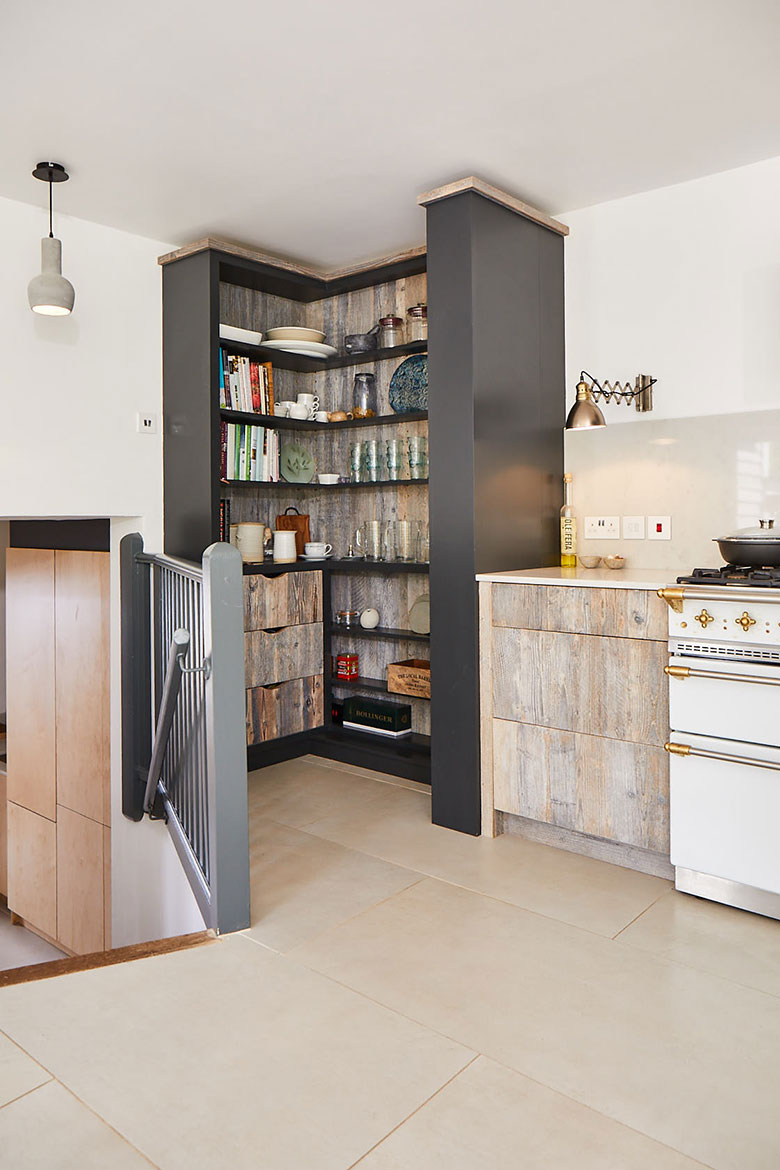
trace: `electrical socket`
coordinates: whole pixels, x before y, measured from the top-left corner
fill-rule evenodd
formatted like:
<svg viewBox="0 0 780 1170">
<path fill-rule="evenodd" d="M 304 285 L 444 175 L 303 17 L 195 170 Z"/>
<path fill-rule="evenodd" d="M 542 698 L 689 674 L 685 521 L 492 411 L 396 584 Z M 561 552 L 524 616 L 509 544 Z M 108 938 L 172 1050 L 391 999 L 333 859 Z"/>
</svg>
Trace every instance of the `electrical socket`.
<svg viewBox="0 0 780 1170">
<path fill-rule="evenodd" d="M 623 539 L 628 539 L 637 540 L 645 538 L 645 516 L 622 516 L 622 531 Z"/>
<path fill-rule="evenodd" d="M 620 539 L 620 516 L 604 516 L 598 517 L 586 516 L 584 520 L 584 539 Z"/>
<path fill-rule="evenodd" d="M 143 434 L 155 434 L 157 431 L 157 417 L 155 413 L 148 413 L 138 412 L 136 418 L 137 432 Z"/>
<path fill-rule="evenodd" d="M 671 516 L 647 516 L 647 540 L 671 540 Z"/>
</svg>

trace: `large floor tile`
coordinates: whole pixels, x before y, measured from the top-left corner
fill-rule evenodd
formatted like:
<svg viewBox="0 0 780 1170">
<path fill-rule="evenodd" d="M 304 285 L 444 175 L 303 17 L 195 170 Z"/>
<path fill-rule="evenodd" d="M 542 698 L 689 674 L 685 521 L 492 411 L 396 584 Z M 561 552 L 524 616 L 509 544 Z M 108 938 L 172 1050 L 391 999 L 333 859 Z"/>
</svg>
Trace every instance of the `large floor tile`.
<svg viewBox="0 0 780 1170">
<path fill-rule="evenodd" d="M 780 1127 L 777 1120 L 777 1085 L 780 1078 L 780 1000 L 451 885 L 427 879 L 292 952 L 293 958 L 667 1145 L 720 1170 L 775 1170 L 780 1162 Z"/>
<path fill-rule="evenodd" d="M 345 1170 L 471 1060 L 473 1053 L 237 935 L 211 946 L 7 989 L 0 996 L 0 1023 L 87 1104 L 163 1170 L 302 1170 Z"/>
<path fill-rule="evenodd" d="M 352 772 L 334 768 L 317 762 L 312 756 L 283 762 L 251 773 L 248 780 L 248 796 L 250 817 L 261 815 L 294 828 L 301 828 L 342 808 L 355 808 L 364 806 L 394 787 Z"/>
<path fill-rule="evenodd" d="M 701 1170 L 701 1164 L 481 1056 L 358 1164 L 359 1170 L 519 1170 L 642 1170 Z"/>
<path fill-rule="evenodd" d="M 617 937 L 619 941 L 755 988 L 780 996 L 780 922 L 673 891 L 658 901 Z"/>
<path fill-rule="evenodd" d="M 55 960 L 65 957 L 65 953 L 22 926 L 12 924 L 10 914 L 0 908 L 0 971 Z"/>
<path fill-rule="evenodd" d="M 6 1036 L 0 1033 L 0 1107 L 50 1080 L 50 1073 L 42 1068 Z"/>
<path fill-rule="evenodd" d="M 314 762 L 320 766 L 328 767 L 365 778 L 399 787 L 403 787 L 430 795 L 431 785 L 386 773 L 373 770 L 335 760 L 328 759 L 324 757 L 310 755 L 302 758 L 310 762 Z"/>
<path fill-rule="evenodd" d="M 329 927 L 335 925 L 419 880 L 419 874 L 277 823 L 255 816 L 250 823 L 251 902 L 252 927 L 247 933 L 264 944 L 282 952 Z"/>
<path fill-rule="evenodd" d="M 12 1170 L 149 1170 L 150 1162 L 140 1154 L 60 1085 L 53 1081 L 0 1110 L 0 1163 Z"/>
<path fill-rule="evenodd" d="M 342 799 L 336 812 L 308 825 L 307 832 L 511 903 L 611 937 L 671 888 L 671 882 L 506 834 L 495 839 L 473 837 L 436 826 L 430 823 L 430 802 L 424 795 L 388 786 L 369 802 L 352 804 Z"/>
</svg>

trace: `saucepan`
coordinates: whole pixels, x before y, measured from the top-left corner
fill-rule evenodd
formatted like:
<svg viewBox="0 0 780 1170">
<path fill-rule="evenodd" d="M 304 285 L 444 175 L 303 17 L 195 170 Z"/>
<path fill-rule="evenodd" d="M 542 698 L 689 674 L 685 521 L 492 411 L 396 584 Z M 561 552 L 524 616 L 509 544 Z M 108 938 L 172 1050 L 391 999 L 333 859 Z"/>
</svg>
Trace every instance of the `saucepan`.
<svg viewBox="0 0 780 1170">
<path fill-rule="evenodd" d="M 724 537 L 715 540 L 726 563 L 755 567 L 780 567 L 780 530 L 774 530 L 775 519 L 762 519 L 757 527 L 746 528 Z"/>
</svg>

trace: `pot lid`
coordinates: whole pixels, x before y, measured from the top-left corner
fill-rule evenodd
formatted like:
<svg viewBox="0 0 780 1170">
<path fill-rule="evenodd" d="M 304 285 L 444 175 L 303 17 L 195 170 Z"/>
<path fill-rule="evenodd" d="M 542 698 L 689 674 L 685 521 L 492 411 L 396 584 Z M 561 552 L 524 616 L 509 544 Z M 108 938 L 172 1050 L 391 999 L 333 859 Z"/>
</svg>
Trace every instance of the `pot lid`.
<svg viewBox="0 0 780 1170">
<path fill-rule="evenodd" d="M 761 519 L 758 526 L 745 528 L 717 539 L 724 541 L 737 541 L 780 542 L 780 529 L 775 529 L 775 519 Z"/>
</svg>

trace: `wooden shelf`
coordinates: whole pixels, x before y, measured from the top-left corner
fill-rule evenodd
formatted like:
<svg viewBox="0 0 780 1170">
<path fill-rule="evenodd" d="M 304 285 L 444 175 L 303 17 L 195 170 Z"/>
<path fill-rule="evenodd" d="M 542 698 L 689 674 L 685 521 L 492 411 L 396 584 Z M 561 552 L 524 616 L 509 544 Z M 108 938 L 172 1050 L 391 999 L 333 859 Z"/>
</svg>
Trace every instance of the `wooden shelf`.
<svg viewBox="0 0 780 1170">
<path fill-rule="evenodd" d="M 426 353 L 428 348 L 428 341 L 414 342 L 394 347 L 380 349 L 358 354 L 338 354 L 328 358 L 311 357 L 261 345 L 256 345 L 220 339 L 220 347 L 235 355 L 245 356 L 260 362 L 270 362 L 277 368 L 303 373 L 318 372 L 324 370 L 337 369 L 358 365 L 369 365 L 384 360 L 399 359 L 413 354 Z"/>
<path fill-rule="evenodd" d="M 429 563 L 369 561 L 364 559 L 334 559 L 329 562 L 332 572 L 338 572 L 344 574 L 373 574 L 386 575 L 411 573 L 416 574 L 427 574 L 430 568 Z"/>
<path fill-rule="evenodd" d="M 302 420 L 249 412 L 243 412 L 220 408 L 220 418 L 226 422 L 262 426 L 270 429 L 316 431 L 324 432 L 382 425 L 388 425 L 428 420 L 428 411 L 422 411 L 382 415 L 339 422 L 319 423 L 309 420 Z"/>
<path fill-rule="evenodd" d="M 332 637 L 356 637 L 366 639 L 390 639 L 394 640 L 428 642 L 430 641 L 430 635 L 418 633 L 409 629 L 378 626 L 372 629 L 366 629 L 359 625 L 345 626 L 334 621 L 330 626 L 330 632 Z"/>
<path fill-rule="evenodd" d="M 429 697 L 400 694 L 388 691 L 386 680 L 377 679 L 359 676 L 350 680 L 338 678 L 334 674 L 330 678 L 330 683 L 333 688 L 345 689 L 354 688 L 358 690 L 365 690 L 381 692 L 401 701 L 414 699 L 427 702 L 431 701 Z"/>
<path fill-rule="evenodd" d="M 429 736 L 416 733 L 396 739 L 367 732 L 355 731 L 336 724 L 331 724 L 313 733 L 311 744 L 308 748 L 313 754 L 387 772 L 430 785 L 431 741 Z"/>
<path fill-rule="evenodd" d="M 276 491 L 303 490 L 323 491 L 336 490 L 356 490 L 389 487 L 429 485 L 428 478 L 409 480 L 386 480 L 363 483 L 351 483 L 321 484 L 313 480 L 307 483 L 290 483 L 284 480 L 276 482 L 262 481 L 226 480 L 220 480 L 220 484 L 225 487 L 260 488 Z"/>
</svg>

